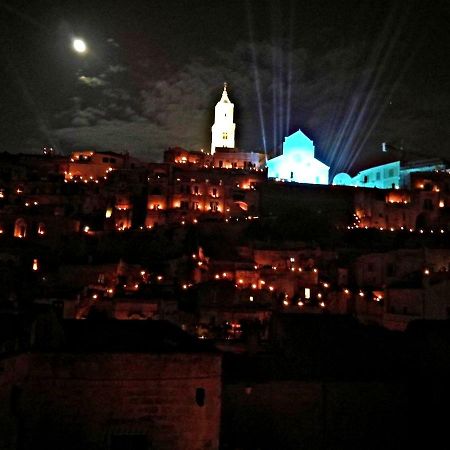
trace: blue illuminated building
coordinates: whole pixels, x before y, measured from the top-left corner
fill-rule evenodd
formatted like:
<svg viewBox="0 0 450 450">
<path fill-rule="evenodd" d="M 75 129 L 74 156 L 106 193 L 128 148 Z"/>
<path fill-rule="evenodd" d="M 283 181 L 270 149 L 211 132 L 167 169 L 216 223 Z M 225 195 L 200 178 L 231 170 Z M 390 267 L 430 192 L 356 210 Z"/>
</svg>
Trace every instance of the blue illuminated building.
<svg viewBox="0 0 450 450">
<path fill-rule="evenodd" d="M 328 184 L 329 180 L 329 166 L 315 158 L 315 150 L 313 142 L 300 129 L 298 131 L 285 138 L 283 145 L 283 150 L 282 154 L 267 161 L 268 177 L 278 179 L 300 183 L 319 184 Z"/>
<path fill-rule="evenodd" d="M 340 185 L 362 187 L 378 188 L 383 189 L 396 188 L 400 187 L 400 161 L 396 161 L 366 169 L 358 173 L 356 176 L 352 177 L 346 173 L 338 173 L 333 179 L 332 185 Z"/>
<path fill-rule="evenodd" d="M 346 173 L 339 173 L 334 176 L 332 184 L 336 185 L 375 188 L 383 189 L 400 188 L 411 188 L 410 177 L 412 173 L 419 172 L 431 172 L 437 170 L 446 170 L 447 166 L 441 159 L 428 159 L 409 162 L 403 162 L 397 161 L 369 168 L 361 171 L 353 177 Z"/>
</svg>

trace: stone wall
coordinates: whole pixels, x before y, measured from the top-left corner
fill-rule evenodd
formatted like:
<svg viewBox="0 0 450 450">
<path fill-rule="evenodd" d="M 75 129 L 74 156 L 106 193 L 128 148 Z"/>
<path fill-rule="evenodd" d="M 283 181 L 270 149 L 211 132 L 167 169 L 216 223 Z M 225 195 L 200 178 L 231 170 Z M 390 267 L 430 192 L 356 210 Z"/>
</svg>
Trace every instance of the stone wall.
<svg viewBox="0 0 450 450">
<path fill-rule="evenodd" d="M 1 421 L 4 432 L 1 437 L 0 448 L 7 450 L 15 448 L 78 449 L 92 450 L 114 448 L 118 445 L 130 445 L 126 439 L 134 439 L 145 446 L 129 448 L 199 450 L 212 450 L 218 448 L 221 399 L 221 357 L 216 354 L 115 354 L 33 354 L 20 363 L 29 367 L 17 376 L 18 358 L 11 358 L 0 375 Z"/>
</svg>

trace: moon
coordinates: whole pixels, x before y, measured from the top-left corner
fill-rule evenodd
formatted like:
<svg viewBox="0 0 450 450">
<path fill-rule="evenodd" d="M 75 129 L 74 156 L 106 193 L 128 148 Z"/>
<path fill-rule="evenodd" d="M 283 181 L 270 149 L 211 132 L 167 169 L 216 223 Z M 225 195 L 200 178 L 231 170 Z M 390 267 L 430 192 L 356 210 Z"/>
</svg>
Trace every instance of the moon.
<svg viewBox="0 0 450 450">
<path fill-rule="evenodd" d="M 87 50 L 87 46 L 83 39 L 77 38 L 76 37 L 73 41 L 72 46 L 73 44 L 73 49 L 78 53 L 85 53 Z"/>
</svg>

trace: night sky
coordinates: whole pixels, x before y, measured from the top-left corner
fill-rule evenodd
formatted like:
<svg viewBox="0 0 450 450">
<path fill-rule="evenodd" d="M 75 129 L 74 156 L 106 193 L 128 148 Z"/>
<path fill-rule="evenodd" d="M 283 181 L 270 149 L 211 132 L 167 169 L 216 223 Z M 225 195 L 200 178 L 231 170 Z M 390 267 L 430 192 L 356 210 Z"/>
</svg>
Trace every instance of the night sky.
<svg viewBox="0 0 450 450">
<path fill-rule="evenodd" d="M 274 152 L 279 148 L 285 135 L 300 128 L 314 140 L 319 156 L 336 171 L 378 162 L 383 141 L 402 146 L 412 159 L 420 153 L 435 156 L 447 156 L 450 137 L 449 1 L 315 1 L 160 0 L 96 2 L 56 0 L 52 1 L 6 1 L 0 5 L 1 70 L 2 92 L 0 104 L 1 152 L 38 151 L 43 144 L 52 143 L 62 154 L 78 148 L 125 151 L 147 160 L 159 160 L 165 148 L 178 145 L 190 149 L 209 148 L 214 104 L 219 100 L 224 80 L 228 82 L 230 97 L 236 106 L 237 145 L 244 150 Z M 73 36 L 84 37 L 90 49 L 86 55 L 75 54 L 70 47 Z"/>
</svg>

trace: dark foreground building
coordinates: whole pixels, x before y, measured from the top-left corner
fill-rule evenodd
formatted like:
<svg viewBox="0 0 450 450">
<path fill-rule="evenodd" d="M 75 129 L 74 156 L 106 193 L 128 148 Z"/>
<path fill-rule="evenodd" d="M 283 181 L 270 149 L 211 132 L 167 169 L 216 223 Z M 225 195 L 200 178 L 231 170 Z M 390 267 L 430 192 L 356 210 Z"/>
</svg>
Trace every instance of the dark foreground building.
<svg viewBox="0 0 450 450">
<path fill-rule="evenodd" d="M 166 322 L 82 321 L 66 322 L 61 329 L 52 329 L 52 337 L 41 341 L 45 328 L 50 331 L 49 321 L 37 322 L 35 329 L 35 343 L 31 352 L 8 357 L 0 361 L 0 446 L 1 450 L 42 448 L 49 449 L 136 449 L 217 449 L 219 445 L 221 378 L 221 356 Z"/>
</svg>

